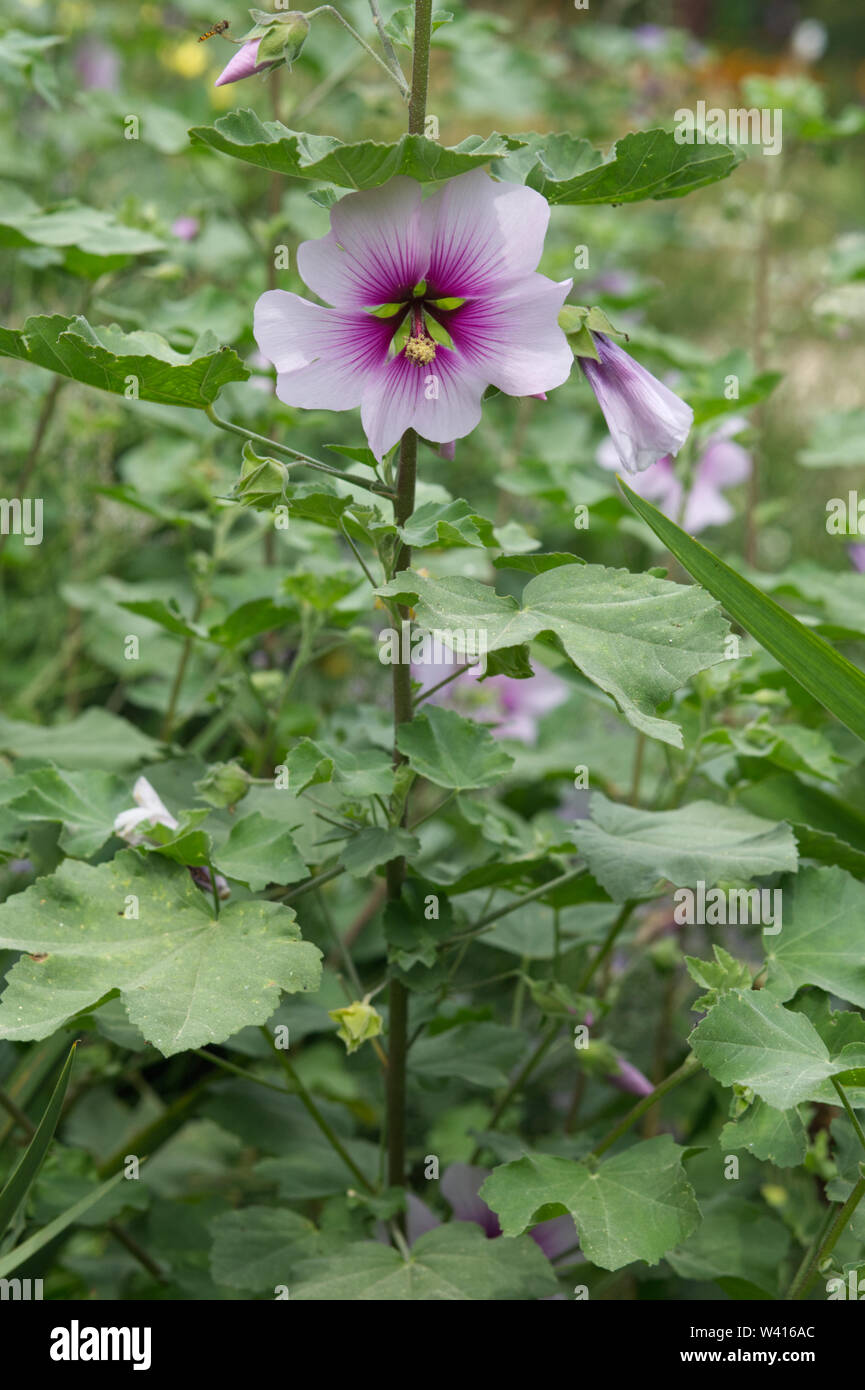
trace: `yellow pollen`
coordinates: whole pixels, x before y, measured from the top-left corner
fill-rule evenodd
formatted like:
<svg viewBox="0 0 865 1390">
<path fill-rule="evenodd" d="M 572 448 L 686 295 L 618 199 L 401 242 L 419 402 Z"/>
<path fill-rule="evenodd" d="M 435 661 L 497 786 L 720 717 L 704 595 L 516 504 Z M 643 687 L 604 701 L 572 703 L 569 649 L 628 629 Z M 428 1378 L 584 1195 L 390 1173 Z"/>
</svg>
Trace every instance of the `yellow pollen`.
<svg viewBox="0 0 865 1390">
<path fill-rule="evenodd" d="M 408 359 L 418 365 L 428 364 L 436 357 L 436 345 L 429 336 L 424 337 L 409 337 L 405 347 L 405 354 Z"/>
</svg>

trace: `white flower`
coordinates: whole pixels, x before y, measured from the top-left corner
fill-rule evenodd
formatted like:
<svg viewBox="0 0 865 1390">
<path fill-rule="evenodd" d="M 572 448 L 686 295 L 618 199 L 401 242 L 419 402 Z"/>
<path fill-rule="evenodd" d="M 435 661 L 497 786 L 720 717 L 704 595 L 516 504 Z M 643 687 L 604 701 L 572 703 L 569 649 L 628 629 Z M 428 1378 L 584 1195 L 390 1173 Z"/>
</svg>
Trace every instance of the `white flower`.
<svg viewBox="0 0 865 1390">
<path fill-rule="evenodd" d="M 117 814 L 114 823 L 114 831 L 121 838 L 133 845 L 138 845 L 144 842 L 146 836 L 134 833 L 137 827 L 143 823 L 153 825 L 160 824 L 170 829 L 177 829 L 179 824 L 175 817 L 169 812 L 155 790 L 145 777 L 139 777 L 133 788 L 133 796 L 136 806 Z"/>
</svg>

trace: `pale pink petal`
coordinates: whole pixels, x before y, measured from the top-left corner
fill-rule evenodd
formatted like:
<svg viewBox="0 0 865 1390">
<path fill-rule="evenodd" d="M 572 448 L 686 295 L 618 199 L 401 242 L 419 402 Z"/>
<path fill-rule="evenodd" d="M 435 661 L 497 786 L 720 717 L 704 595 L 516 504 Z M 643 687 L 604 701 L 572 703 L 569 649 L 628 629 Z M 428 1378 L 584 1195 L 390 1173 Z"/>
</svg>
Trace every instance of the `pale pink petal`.
<svg viewBox="0 0 865 1390">
<path fill-rule="evenodd" d="M 369 315 L 323 308 L 286 291 L 272 290 L 261 295 L 255 306 L 254 333 L 261 352 L 277 369 L 277 396 L 287 404 L 307 408 L 343 410 L 360 406 L 365 387 L 386 361 L 392 325 Z"/>
<path fill-rule="evenodd" d="M 373 453 L 380 461 L 408 428 L 414 428 L 423 438 L 436 443 L 446 443 L 464 436 L 475 428 L 481 417 L 481 398 L 486 382 L 453 351 L 439 345 L 434 361 L 420 366 L 408 360 L 402 353 L 393 358 L 368 381 L 361 404 L 363 427 Z"/>
<path fill-rule="evenodd" d="M 600 360 L 580 356 L 579 361 L 603 413 L 622 465 L 629 474 L 641 472 L 668 454 L 676 455 L 688 436 L 693 419 L 693 410 L 605 334 L 593 332 L 592 336 Z"/>
<path fill-rule="evenodd" d="M 573 362 L 573 353 L 558 322 L 558 313 L 572 286 L 572 281 L 555 282 L 540 274 L 534 273 L 523 277 L 508 289 L 473 299 L 447 316 L 446 323 L 456 348 L 490 383 L 511 396 L 536 395 L 561 385 L 569 377 Z"/>
<path fill-rule="evenodd" d="M 413 1245 L 416 1240 L 429 1231 L 441 1225 L 441 1221 L 426 1203 L 411 1193 L 406 1193 L 406 1236 L 409 1246 Z"/>
<path fill-rule="evenodd" d="M 549 1219 L 531 1228 L 528 1233 L 539 1246 L 549 1260 L 554 1260 L 566 1252 L 574 1249 L 578 1242 L 577 1230 L 572 1217 L 567 1214 Z"/>
<path fill-rule="evenodd" d="M 752 463 L 750 453 L 737 443 L 718 437 L 709 440 L 700 461 L 697 472 L 698 479 L 718 487 L 729 487 L 743 482 L 750 476 Z"/>
<path fill-rule="evenodd" d="M 500 1235 L 501 1229 L 498 1217 L 479 1195 L 479 1189 L 489 1174 L 489 1169 L 462 1163 L 451 1163 L 442 1176 L 440 1186 L 442 1194 L 452 1207 L 455 1219 L 472 1222 L 480 1226 L 490 1239 Z"/>
<path fill-rule="evenodd" d="M 324 237 L 302 243 L 298 248 L 297 267 L 306 285 L 322 299 L 336 307 L 359 308 L 406 300 L 427 272 L 428 248 L 421 224 L 421 187 L 416 181 L 399 175 L 381 187 L 347 195 L 331 209 L 331 231 Z"/>
<path fill-rule="evenodd" d="M 236 82 L 272 66 L 274 60 L 257 63 L 257 55 L 260 39 L 254 39 L 239 48 L 214 83 L 216 87 Z"/>
<path fill-rule="evenodd" d="M 483 171 L 473 171 L 453 179 L 423 203 L 423 221 L 429 232 L 430 257 L 427 277 L 432 297 L 460 297 L 481 293 L 494 287 L 498 290 L 535 270 L 542 254 L 551 209 L 544 198 L 531 188 L 496 182 Z"/>
</svg>

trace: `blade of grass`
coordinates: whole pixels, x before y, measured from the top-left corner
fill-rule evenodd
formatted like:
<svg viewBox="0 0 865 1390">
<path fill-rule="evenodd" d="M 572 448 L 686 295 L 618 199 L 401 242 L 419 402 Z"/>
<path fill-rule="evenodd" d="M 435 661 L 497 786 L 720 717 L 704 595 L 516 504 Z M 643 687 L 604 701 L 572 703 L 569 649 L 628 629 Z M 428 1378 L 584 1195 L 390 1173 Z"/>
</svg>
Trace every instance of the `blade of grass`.
<svg viewBox="0 0 865 1390">
<path fill-rule="evenodd" d="M 636 494 L 619 478 L 619 483 L 628 501 L 682 565 L 724 608 L 749 633 L 818 701 L 861 739 L 865 742 L 865 674 L 819 636 L 691 537 L 650 503 Z"/>
<path fill-rule="evenodd" d="M 83 1197 L 66 1211 L 11 1251 L 0 1257 L 0 1278 L 4 1278 L 13 1272 L 80 1218 L 87 1210 L 93 1206 L 117 1184 L 125 1178 L 123 1172 L 119 1172 Z"/>
<path fill-rule="evenodd" d="M 77 1044 L 72 1046 L 41 1120 L 26 1150 L 0 1193 L 0 1236 L 6 1231 L 34 1181 L 45 1158 L 57 1125 L 65 1096 Z"/>
</svg>

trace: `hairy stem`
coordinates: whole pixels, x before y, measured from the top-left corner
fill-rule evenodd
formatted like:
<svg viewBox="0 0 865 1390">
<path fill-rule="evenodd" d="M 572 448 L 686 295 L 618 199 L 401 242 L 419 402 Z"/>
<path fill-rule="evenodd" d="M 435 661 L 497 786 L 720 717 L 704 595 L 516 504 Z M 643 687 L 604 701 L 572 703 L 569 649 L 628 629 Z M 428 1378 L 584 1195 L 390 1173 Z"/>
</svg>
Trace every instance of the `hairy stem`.
<svg viewBox="0 0 865 1390">
<path fill-rule="evenodd" d="M 648 1095 L 639 1101 L 625 1116 L 591 1151 L 594 1156 L 599 1157 L 623 1135 L 652 1107 L 679 1084 L 700 1070 L 701 1064 L 696 1057 L 692 1054 Z"/>
<path fill-rule="evenodd" d="M 275 1040 L 263 1024 L 259 1030 L 268 1042 L 302 1104 L 321 1132 L 349 1170 L 366 1191 L 374 1193 L 375 1189 L 348 1153 L 341 1141 L 320 1111 L 295 1070 L 284 1050 L 276 1046 Z"/>
<path fill-rule="evenodd" d="M 387 1090 L 388 1173 L 390 1186 L 401 1186 L 405 1178 L 405 1100 L 408 1006 L 407 991 L 402 982 L 394 978 L 389 983 L 389 1014 Z M 400 445 L 397 497 L 394 506 L 394 519 L 397 526 L 403 526 L 414 511 L 418 441 L 414 430 L 407 430 Z M 395 768 L 406 760 L 395 745 L 400 726 L 412 719 L 413 710 L 410 663 L 395 662 L 392 667 L 392 678 L 395 742 L 393 759 Z M 393 901 L 400 900 L 405 874 L 405 859 L 400 857 L 388 863 L 386 873 L 388 898 Z M 395 573 L 408 568 L 411 563 L 411 548 L 402 543 L 395 558 Z M 400 606 L 400 618 L 408 619 L 408 610 Z M 402 824 L 406 821 L 407 807 L 403 809 Z"/>
<path fill-rule="evenodd" d="M 391 499 L 395 496 L 383 485 L 336 468 L 290 447 L 270 439 L 224 419 L 218 415 L 211 404 L 204 408 L 207 416 L 217 427 L 264 446 L 269 450 L 283 455 L 295 461 L 343 480 L 363 489 Z"/>
</svg>

